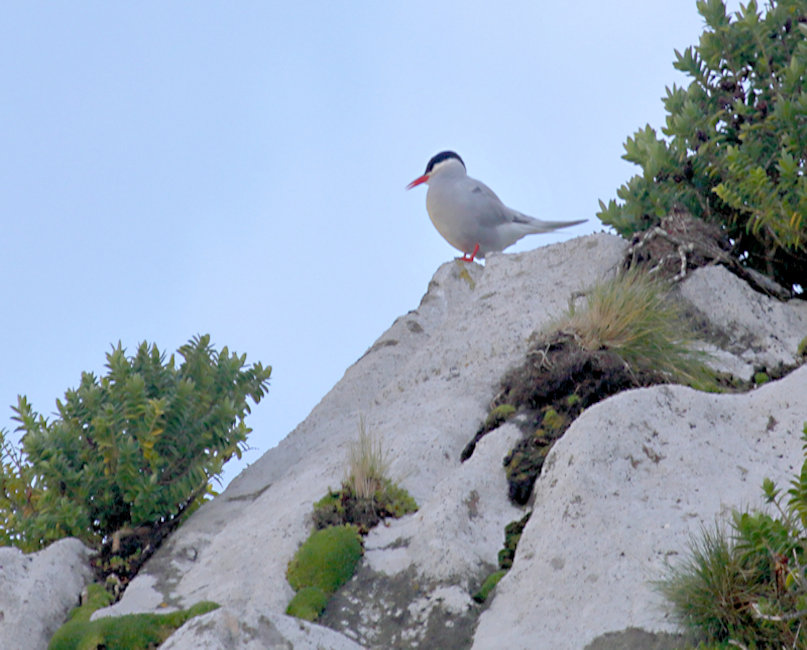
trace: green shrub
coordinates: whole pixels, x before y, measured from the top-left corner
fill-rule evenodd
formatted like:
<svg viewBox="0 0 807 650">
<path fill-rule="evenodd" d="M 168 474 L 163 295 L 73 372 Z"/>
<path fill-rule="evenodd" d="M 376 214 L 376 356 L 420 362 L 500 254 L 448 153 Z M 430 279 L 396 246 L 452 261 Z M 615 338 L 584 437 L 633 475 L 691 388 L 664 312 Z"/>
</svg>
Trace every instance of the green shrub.
<svg viewBox="0 0 807 650">
<path fill-rule="evenodd" d="M 668 114 L 661 139 L 649 125 L 626 140 L 624 159 L 641 166 L 642 172 L 616 191 L 620 200 L 600 204 L 599 218 L 626 238 L 655 224 L 676 207 L 683 207 L 695 216 L 722 226 L 734 244 L 734 251 L 741 263 L 768 275 L 789 289 L 803 284 L 807 273 L 807 40 L 807 0 L 779 0 L 769 2 L 767 11 L 761 16 L 755 0 L 751 0 L 730 20 L 722 0 L 700 0 L 696 4 L 707 25 L 698 45 L 676 53 L 675 68 L 687 74 L 692 80 L 686 89 L 672 85 L 663 101 Z"/>
<path fill-rule="evenodd" d="M 363 551 L 360 535 L 355 527 L 348 525 L 343 526 L 335 526 L 315 531 L 300 547 L 287 567 L 287 578 L 289 583 L 296 592 L 306 587 L 317 587 L 327 594 L 331 594 L 351 578 Z"/>
<path fill-rule="evenodd" d="M 35 412 L 24 397 L 20 396 L 15 417 L 23 434 L 19 449 L 8 442 L 1 431 L 2 466 L 0 470 L 0 544 L 13 544 L 27 551 L 37 549 L 58 538 L 74 535 L 94 547 L 141 527 L 164 525 L 201 503 L 209 489 L 209 481 L 220 473 L 223 465 L 233 454 L 239 456 L 250 429 L 243 422 L 249 410 L 247 397 L 258 403 L 267 389 L 271 368 L 257 364 L 245 368 L 245 355 L 230 354 L 226 347 L 217 353 L 209 344 L 209 336 L 201 336 L 178 349 L 183 361 L 177 368 L 173 354 L 167 362 L 155 345 L 140 344 L 135 355 L 128 358 L 120 344 L 107 355 L 107 374 L 101 378 L 84 372 L 78 389 L 67 391 L 64 401 L 57 401 L 58 417 L 50 422 Z"/>
</svg>

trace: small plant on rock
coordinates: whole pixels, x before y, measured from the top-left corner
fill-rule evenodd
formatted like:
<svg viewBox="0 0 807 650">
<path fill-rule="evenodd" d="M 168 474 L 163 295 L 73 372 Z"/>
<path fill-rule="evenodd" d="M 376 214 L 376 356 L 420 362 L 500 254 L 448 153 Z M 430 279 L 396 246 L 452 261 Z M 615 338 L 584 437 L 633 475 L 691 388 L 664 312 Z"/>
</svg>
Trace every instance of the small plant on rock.
<svg viewBox="0 0 807 650">
<path fill-rule="evenodd" d="M 591 351 L 606 350 L 616 354 L 634 371 L 659 373 L 686 383 L 703 381 L 706 376 L 702 362 L 702 356 L 694 352 L 689 345 L 691 333 L 678 304 L 669 298 L 667 285 L 651 278 L 639 270 L 629 270 L 597 284 L 586 294 L 584 307 L 578 309 L 572 301 L 567 314 L 555 323 L 553 329 L 572 338 L 583 350 Z"/>
<path fill-rule="evenodd" d="M 340 491 L 329 490 L 328 494 L 315 504 L 312 518 L 316 529 L 302 546 L 289 564 L 286 578 L 297 593 L 286 610 L 289 615 L 312 621 L 317 620 L 334 592 L 352 577 L 363 551 L 361 537 L 385 517 L 399 517 L 417 510 L 417 505 L 407 491 L 388 479 L 389 459 L 381 437 L 369 433 L 361 417 L 358 437 L 350 443 L 347 456 L 347 469 Z"/>
<path fill-rule="evenodd" d="M 388 476 L 389 460 L 381 437 L 369 432 L 361 418 L 358 437 L 349 444 L 346 475 L 339 491 L 330 491 L 325 497 L 315 504 L 313 517 L 316 528 L 342 524 L 354 524 L 364 533 L 387 517 L 399 517 L 417 510 L 417 505 L 407 491 L 394 483 Z"/>
<path fill-rule="evenodd" d="M 477 592 L 472 596 L 474 600 L 480 603 L 484 603 L 500 581 L 512 567 L 518 545 L 524 529 L 531 516 L 532 510 L 519 520 L 513 521 L 506 525 L 504 545 L 498 554 L 498 569 L 493 572 L 485 579 Z"/>
</svg>

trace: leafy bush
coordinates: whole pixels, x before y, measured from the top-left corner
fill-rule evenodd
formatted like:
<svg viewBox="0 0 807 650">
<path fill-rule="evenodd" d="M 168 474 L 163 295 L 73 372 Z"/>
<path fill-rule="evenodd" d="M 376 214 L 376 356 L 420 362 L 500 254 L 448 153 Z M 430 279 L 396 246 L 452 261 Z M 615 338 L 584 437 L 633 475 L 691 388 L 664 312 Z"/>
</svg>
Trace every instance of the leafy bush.
<svg viewBox="0 0 807 650">
<path fill-rule="evenodd" d="M 13 544 L 29 552 L 64 536 L 76 536 L 94 547 L 135 531 L 138 527 L 168 524 L 200 503 L 209 489 L 209 481 L 220 474 L 223 464 L 234 454 L 239 457 L 250 429 L 243 423 L 249 408 L 246 398 L 259 402 L 267 389 L 271 368 L 257 364 L 245 368 L 246 355 L 231 354 L 225 346 L 219 353 L 209 345 L 209 336 L 196 337 L 177 351 L 184 361 L 177 368 L 173 354 L 167 362 L 156 346 L 142 343 L 134 356 L 128 358 L 120 344 L 107 355 L 107 375 L 99 379 L 91 373 L 83 373 L 78 389 L 67 391 L 64 401 L 57 401 L 58 417 L 51 422 L 35 412 L 25 398 L 20 396 L 15 417 L 23 434 L 18 449 L 0 432 L 2 463 L 0 470 L 0 544 Z"/>
<path fill-rule="evenodd" d="M 644 170 L 616 191 L 621 202 L 600 203 L 599 218 L 625 237 L 654 225 L 678 206 L 696 216 L 724 227 L 741 262 L 772 277 L 787 288 L 802 285 L 807 274 L 807 48 L 807 0 L 771 0 L 763 17 L 755 0 L 751 0 L 730 20 L 722 0 L 699 0 L 697 6 L 707 25 L 698 45 L 676 53 L 675 67 L 693 79 L 686 89 L 672 85 L 663 101 L 668 114 L 662 138 L 648 125 L 626 141 L 624 158 Z"/>
<path fill-rule="evenodd" d="M 775 507 L 776 515 L 763 512 L 735 512 L 731 525 L 734 533 L 731 539 L 723 527 L 705 531 L 691 542 L 689 557 L 680 567 L 674 568 L 660 586 L 661 591 L 673 604 L 679 620 L 701 631 L 709 642 L 729 642 L 740 647 L 807 647 L 807 506 L 807 454 L 799 475 L 792 481 L 788 500 L 768 478 L 763 484 L 765 499 Z M 804 427 L 805 452 L 807 450 L 807 423 Z"/>
</svg>

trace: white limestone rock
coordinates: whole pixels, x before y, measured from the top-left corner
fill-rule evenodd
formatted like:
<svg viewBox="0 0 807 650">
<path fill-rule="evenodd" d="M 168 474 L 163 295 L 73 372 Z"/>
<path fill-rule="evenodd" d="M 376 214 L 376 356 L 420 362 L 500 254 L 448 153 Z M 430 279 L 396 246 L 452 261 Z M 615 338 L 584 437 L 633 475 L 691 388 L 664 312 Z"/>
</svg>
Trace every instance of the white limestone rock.
<svg viewBox="0 0 807 650">
<path fill-rule="evenodd" d="M 718 357 L 725 357 L 726 352 L 732 353 L 735 359 L 727 364 L 728 368 L 746 380 L 753 376 L 754 366 L 772 369 L 782 364 L 791 365 L 798 362 L 797 351 L 799 344 L 807 334 L 807 301 L 798 299 L 783 302 L 754 291 L 748 284 L 721 266 L 709 266 L 695 270 L 681 286 L 681 295 L 698 309 L 708 320 L 711 327 L 720 332 L 726 342 L 724 351 L 718 353 Z"/>
<path fill-rule="evenodd" d="M 485 517 L 469 520 L 466 502 L 474 488 L 458 456 L 484 418 L 503 371 L 523 358 L 530 333 L 564 311 L 570 293 L 582 290 L 618 265 L 626 243 L 610 235 L 596 235 L 517 255 L 491 255 L 484 266 L 451 262 L 438 269 L 418 309 L 398 318 L 290 435 L 235 479 L 221 495 L 195 513 L 148 562 L 118 604 L 96 615 L 106 615 L 134 611 L 166 611 L 162 604 L 183 608 L 201 600 L 212 600 L 237 612 L 249 606 L 265 612 L 283 613 L 293 593 L 284 576 L 288 561 L 309 532 L 311 507 L 331 487 L 337 487 L 343 477 L 347 444 L 357 436 L 359 417 L 363 416 L 368 429 L 383 436 L 392 461 L 391 475 L 412 494 L 424 511 L 452 514 L 437 540 L 418 539 L 424 550 L 457 537 L 466 547 L 440 564 L 428 558 L 417 559 L 421 570 L 448 575 L 468 575 L 467 566 L 484 555 L 493 566 L 498 548 L 490 531 L 475 537 L 472 529 L 479 523 L 486 532 L 490 523 Z M 451 501 L 437 504 L 436 494 Z M 501 482 L 501 460 L 495 467 Z M 495 512 L 482 500 L 486 512 Z"/>
<path fill-rule="evenodd" d="M 662 386 L 625 392 L 599 403 L 583 413 L 551 450 L 534 492 L 534 512 L 523 533 L 512 569 L 499 584 L 492 605 L 480 618 L 473 646 L 474 650 L 545 648 L 579 650 L 606 632 L 637 628 L 652 632 L 676 632 L 666 605 L 650 583 L 663 575 L 666 564 L 683 558 L 689 538 L 703 527 L 728 516 L 731 510 L 762 506 L 761 483 L 766 476 L 785 486 L 803 463 L 801 432 L 807 416 L 807 366 L 744 395 L 703 394 L 681 386 Z"/>
<path fill-rule="evenodd" d="M 68 538 L 57 541 L 39 552 L 24 554 L 15 547 L 0 547 L 0 648 L 19 650 L 39 650 L 46 648 L 53 634 L 64 622 L 68 612 L 79 604 L 79 599 L 82 589 L 94 578 L 89 562 L 91 551 L 75 538 Z"/>
<path fill-rule="evenodd" d="M 160 646 L 161 650 L 178 650 L 182 649 L 207 650 L 237 649 L 244 650 L 363 650 L 361 646 L 340 634 L 324 627 L 274 612 L 259 612 L 252 608 L 245 610 L 234 610 L 230 608 L 221 608 L 191 619 Z"/>
<path fill-rule="evenodd" d="M 371 531 L 357 575 L 337 595 L 322 621 L 344 633 L 321 643 L 358 643 L 378 647 L 469 647 L 479 609 L 468 597 L 470 590 L 496 563 L 506 524 L 524 514 L 508 502 L 501 460 L 519 434 L 511 423 L 487 435 L 464 465 L 458 457 L 484 418 L 504 371 L 523 361 L 529 335 L 563 313 L 573 292 L 584 290 L 619 267 L 626 243 L 603 233 L 516 255 L 492 254 L 484 266 L 451 262 L 439 268 L 418 308 L 396 320 L 291 434 L 235 479 L 221 495 L 195 512 L 147 563 L 119 603 L 95 616 L 187 607 L 201 600 L 214 600 L 223 608 L 188 622 L 169 639 L 165 648 L 247 647 L 262 643 L 308 643 L 321 628 L 283 616 L 293 592 L 284 577 L 288 562 L 309 533 L 311 505 L 343 479 L 347 446 L 357 435 L 360 416 L 369 430 L 383 436 L 392 461 L 390 474 L 417 499 L 419 512 Z M 658 387 L 623 393 L 588 409 L 553 448 L 534 494 L 535 511 L 521 540 L 514 567 L 499 585 L 476 630 L 475 648 L 582 648 L 609 632 L 629 631 L 642 643 L 648 633 L 676 629 L 649 583 L 659 576 L 667 558 L 681 557 L 690 534 L 722 513 L 759 502 L 761 479 L 768 475 L 785 482 L 800 463 L 806 373 L 804 369 L 746 395 L 710 395 L 679 387 Z M 781 303 L 757 294 L 722 268 L 697 270 L 680 291 L 709 321 L 709 329 L 717 332 L 716 363 L 745 377 L 758 365 L 792 361 L 807 328 L 804 303 Z M 285 629 L 297 625 L 306 640 L 294 641 Z"/>
</svg>

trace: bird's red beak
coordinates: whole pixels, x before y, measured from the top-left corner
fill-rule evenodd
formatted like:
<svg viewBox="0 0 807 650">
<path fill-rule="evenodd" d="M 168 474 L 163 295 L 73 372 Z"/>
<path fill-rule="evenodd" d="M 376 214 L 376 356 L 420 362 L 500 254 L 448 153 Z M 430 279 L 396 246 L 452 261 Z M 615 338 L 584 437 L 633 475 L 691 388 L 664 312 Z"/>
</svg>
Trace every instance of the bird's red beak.
<svg viewBox="0 0 807 650">
<path fill-rule="evenodd" d="M 428 181 L 429 177 L 428 174 L 424 174 L 423 176 L 419 177 L 411 182 L 411 183 L 407 185 L 406 189 L 411 189 L 416 186 Z"/>
</svg>

